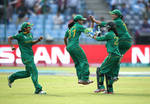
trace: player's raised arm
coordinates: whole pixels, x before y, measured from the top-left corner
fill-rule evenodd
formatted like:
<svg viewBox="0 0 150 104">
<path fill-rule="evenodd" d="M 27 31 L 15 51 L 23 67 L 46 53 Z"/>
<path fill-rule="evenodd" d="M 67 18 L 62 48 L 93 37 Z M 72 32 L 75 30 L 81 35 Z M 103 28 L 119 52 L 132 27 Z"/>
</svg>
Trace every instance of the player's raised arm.
<svg viewBox="0 0 150 104">
<path fill-rule="evenodd" d="M 94 16 L 90 16 L 91 21 L 97 23 L 95 24 L 99 24 L 100 26 L 101 22 L 101 21 L 95 19 Z"/>
<path fill-rule="evenodd" d="M 90 21 L 92 22 L 90 27 L 93 28 L 94 28 L 94 21 Z M 90 16 L 90 18 L 91 18 L 91 17 Z"/>
</svg>

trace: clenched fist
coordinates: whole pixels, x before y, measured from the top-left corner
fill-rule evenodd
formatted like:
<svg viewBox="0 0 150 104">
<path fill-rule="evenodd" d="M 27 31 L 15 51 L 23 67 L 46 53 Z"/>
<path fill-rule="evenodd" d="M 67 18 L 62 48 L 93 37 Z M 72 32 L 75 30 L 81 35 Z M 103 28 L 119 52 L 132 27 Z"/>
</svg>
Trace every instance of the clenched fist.
<svg viewBox="0 0 150 104">
<path fill-rule="evenodd" d="M 41 35 L 38 40 L 41 41 L 43 38 Z"/>
</svg>

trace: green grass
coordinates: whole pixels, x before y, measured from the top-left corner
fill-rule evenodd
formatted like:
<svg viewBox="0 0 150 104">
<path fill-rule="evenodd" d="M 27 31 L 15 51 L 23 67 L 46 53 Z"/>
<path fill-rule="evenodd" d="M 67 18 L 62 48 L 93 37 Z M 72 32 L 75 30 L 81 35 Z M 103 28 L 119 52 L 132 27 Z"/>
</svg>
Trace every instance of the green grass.
<svg viewBox="0 0 150 104">
<path fill-rule="evenodd" d="M 8 74 L 0 74 L 0 104 L 150 104 L 150 77 L 121 77 L 119 81 L 114 84 L 114 92 L 116 92 L 112 95 L 108 95 L 100 93 L 96 94 L 92 92 L 96 89 L 96 79 L 95 77 L 91 77 L 92 80 L 94 80 L 94 83 L 90 85 L 85 86 L 77 84 L 77 79 L 76 77 L 66 76 L 45 76 L 41 75 L 39 76 L 39 80 L 40 84 L 44 87 L 42 88 L 47 91 L 47 95 L 37 95 L 33 94 L 34 92 L 34 88 L 32 82 L 30 78 L 17 80 L 13 83 L 13 87 L 9 88 L 7 85 L 7 78 Z M 50 67 L 44 68 L 40 67 L 39 70 L 51 70 L 49 69 L 58 70 L 74 70 L 74 68 L 67 68 L 61 67 L 63 68 L 54 67 Z M 121 71 L 125 70 L 130 71 L 150 71 L 148 68 L 142 69 L 144 68 L 121 68 Z M 13 68 L 5 67 L 0 67 L 0 69 L 11 69 Z M 19 67 L 14 67 L 14 69 L 18 68 L 19 70 Z M 91 69 L 95 70 L 95 67 Z"/>
</svg>

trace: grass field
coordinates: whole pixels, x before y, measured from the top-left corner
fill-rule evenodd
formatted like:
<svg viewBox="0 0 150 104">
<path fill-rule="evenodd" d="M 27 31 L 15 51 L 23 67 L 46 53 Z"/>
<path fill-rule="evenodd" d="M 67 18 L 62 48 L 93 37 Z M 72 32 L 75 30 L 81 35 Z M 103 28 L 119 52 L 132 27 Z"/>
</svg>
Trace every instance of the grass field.
<svg viewBox="0 0 150 104">
<path fill-rule="evenodd" d="M 18 80 L 15 81 L 12 88 L 7 87 L 7 77 L 9 74 L 0 73 L 0 104 L 150 104 L 150 77 L 120 77 L 120 80 L 114 84 L 114 92 L 116 92 L 112 95 L 107 95 L 102 93 L 98 93 L 98 94 L 92 92 L 96 89 L 96 80 L 95 76 L 90 78 L 95 81 L 93 84 L 87 86 L 79 85 L 77 83 L 77 78 L 73 76 L 59 76 L 41 75 L 39 76 L 39 80 L 40 84 L 44 87 L 42 88 L 47 91 L 47 95 L 37 95 L 33 94 L 34 90 L 32 82 L 30 78 Z M 70 68 L 60 67 L 61 68 L 55 67 L 50 67 L 44 68 L 40 67 L 37 69 L 42 70 L 58 70 L 75 72 L 74 68 Z M 141 71 L 150 72 L 150 68 L 121 68 L 121 71 L 134 71 L 136 72 Z M 14 69 L 23 69 L 23 67 L 0 67 L 0 69 Z M 96 68 L 91 68 L 91 71 L 94 72 Z"/>
</svg>

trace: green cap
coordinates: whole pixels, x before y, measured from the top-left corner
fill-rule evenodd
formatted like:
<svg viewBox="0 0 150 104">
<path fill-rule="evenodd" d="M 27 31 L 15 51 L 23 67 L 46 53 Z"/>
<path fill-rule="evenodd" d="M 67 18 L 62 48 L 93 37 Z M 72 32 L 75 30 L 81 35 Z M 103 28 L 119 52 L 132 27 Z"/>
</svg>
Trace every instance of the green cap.
<svg viewBox="0 0 150 104">
<path fill-rule="evenodd" d="M 119 11 L 121 10 L 116 9 L 114 10 L 109 12 L 110 14 L 114 14 L 120 16 L 123 14 Z"/>
<path fill-rule="evenodd" d="M 21 26 L 21 30 L 25 29 L 23 28 L 31 27 L 34 25 L 29 23 L 31 22 L 24 22 Z"/>
<path fill-rule="evenodd" d="M 77 15 L 74 17 L 74 21 L 82 20 L 86 20 L 86 18 L 85 18 L 81 15 Z"/>
</svg>

